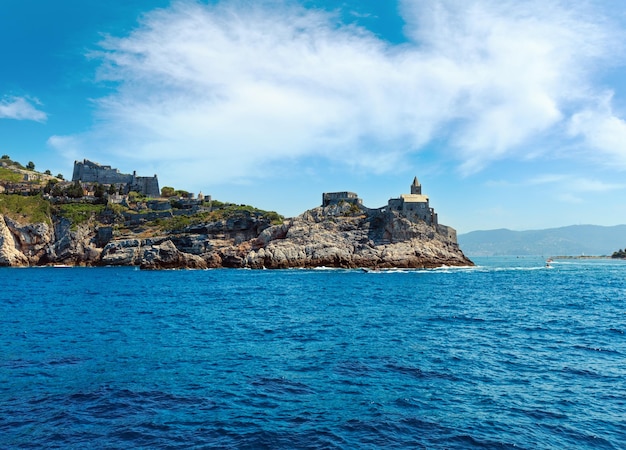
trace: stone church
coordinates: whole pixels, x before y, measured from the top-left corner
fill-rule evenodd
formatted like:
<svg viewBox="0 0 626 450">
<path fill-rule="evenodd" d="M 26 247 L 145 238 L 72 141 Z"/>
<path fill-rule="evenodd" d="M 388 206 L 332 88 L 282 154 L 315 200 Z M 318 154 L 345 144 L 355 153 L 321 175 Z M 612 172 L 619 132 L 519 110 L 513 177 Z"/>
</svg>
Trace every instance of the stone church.
<svg viewBox="0 0 626 450">
<path fill-rule="evenodd" d="M 423 221 L 432 226 L 437 227 L 438 223 L 438 218 L 433 208 L 430 207 L 428 196 L 422 194 L 422 187 L 416 176 L 410 188 L 410 194 L 401 194 L 399 198 L 393 198 L 389 200 L 387 206 L 378 209 L 383 210 L 390 210 L 399 212 L 405 217 L 414 221 L 419 220 Z M 345 192 L 339 192 L 323 193 L 322 200 L 322 206 L 327 206 L 344 202 L 362 206 L 363 203 L 356 193 L 344 191 Z"/>
<path fill-rule="evenodd" d="M 411 194 L 401 194 L 399 198 L 389 199 L 387 208 L 391 210 L 400 212 L 406 217 L 410 219 L 417 219 L 422 220 L 430 225 L 434 226 L 438 225 L 438 219 L 434 209 L 429 206 L 429 200 L 428 196 L 422 194 L 422 188 L 416 176 L 410 188 Z"/>
</svg>

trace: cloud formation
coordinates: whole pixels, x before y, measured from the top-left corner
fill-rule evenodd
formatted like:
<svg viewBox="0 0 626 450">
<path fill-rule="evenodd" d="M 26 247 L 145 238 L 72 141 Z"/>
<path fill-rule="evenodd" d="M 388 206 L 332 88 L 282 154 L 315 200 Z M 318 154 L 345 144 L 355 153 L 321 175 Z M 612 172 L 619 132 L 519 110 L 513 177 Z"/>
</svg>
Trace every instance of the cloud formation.
<svg viewBox="0 0 626 450">
<path fill-rule="evenodd" d="M 30 100 L 22 97 L 6 97 L 0 100 L 0 119 L 29 120 L 39 122 L 45 122 L 47 119 L 47 114 L 37 109 L 31 102 L 38 104 L 38 101 L 34 100 Z"/>
<path fill-rule="evenodd" d="M 192 169 L 192 177 L 216 180 L 251 177 L 304 158 L 322 158 L 372 172 L 390 171 L 410 153 L 429 150 L 435 141 L 444 146 L 447 157 L 457 161 L 462 172 L 474 173 L 493 161 L 506 158 L 541 157 L 541 149 L 528 150 L 539 135 L 554 134 L 586 140 L 611 158 L 625 158 L 626 150 L 599 139 L 607 129 L 626 133 L 624 122 L 607 107 L 601 110 L 593 84 L 593 67 L 605 67 L 618 46 L 615 31 L 590 3 L 574 7 L 559 1 L 453 0 L 430 1 L 402 0 L 401 5 L 407 42 L 393 45 L 363 29 L 339 23 L 338 16 L 319 10 L 308 10 L 296 4 L 227 2 L 211 5 L 182 1 L 145 15 L 139 27 L 127 37 L 109 37 L 93 56 L 102 62 L 98 78 L 117 87 L 111 96 L 97 100 L 99 125 L 79 138 L 97 152 L 160 163 L 171 171 Z M 63 151 L 63 138 L 52 143 Z"/>
<path fill-rule="evenodd" d="M 597 156 L 600 163 L 604 162 L 610 166 L 617 165 L 626 170 L 626 121 L 619 117 L 613 112 L 611 104 L 612 93 L 608 93 L 598 101 L 597 106 L 585 109 L 573 115 L 570 121 L 569 131 L 571 135 L 583 138 L 586 144 L 599 152 Z"/>
</svg>

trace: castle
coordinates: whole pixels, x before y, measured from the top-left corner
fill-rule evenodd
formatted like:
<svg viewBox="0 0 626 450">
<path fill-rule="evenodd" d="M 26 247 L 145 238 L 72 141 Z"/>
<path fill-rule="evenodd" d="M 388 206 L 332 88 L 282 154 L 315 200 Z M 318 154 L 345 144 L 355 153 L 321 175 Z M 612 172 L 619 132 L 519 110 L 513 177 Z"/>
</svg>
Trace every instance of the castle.
<svg viewBox="0 0 626 450">
<path fill-rule="evenodd" d="M 387 206 L 378 209 L 383 210 L 387 210 L 400 212 L 404 216 L 411 220 L 421 220 L 434 227 L 438 227 L 438 218 L 433 208 L 429 207 L 429 200 L 428 196 L 422 194 L 422 188 L 416 176 L 410 188 L 411 194 L 401 194 L 399 198 L 393 198 L 389 200 Z M 355 192 L 334 192 L 332 193 L 323 193 L 322 206 L 327 206 L 341 202 L 345 202 L 362 206 L 362 201 Z"/>
<path fill-rule="evenodd" d="M 156 173 L 153 177 L 143 177 L 137 176 L 135 171 L 131 174 L 122 174 L 119 170 L 106 165 L 102 165 L 85 159 L 82 161 L 74 161 L 74 167 L 72 181 L 76 181 L 90 183 L 97 183 L 105 185 L 122 185 L 126 193 L 133 191 L 143 194 L 150 197 L 160 197 L 160 190 Z"/>
</svg>

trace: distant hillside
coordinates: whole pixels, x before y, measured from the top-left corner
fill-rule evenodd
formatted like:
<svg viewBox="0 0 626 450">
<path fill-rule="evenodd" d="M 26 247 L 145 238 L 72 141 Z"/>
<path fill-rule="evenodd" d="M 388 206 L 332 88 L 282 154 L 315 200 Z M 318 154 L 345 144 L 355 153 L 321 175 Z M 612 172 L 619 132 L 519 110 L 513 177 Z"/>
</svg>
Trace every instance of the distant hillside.
<svg viewBox="0 0 626 450">
<path fill-rule="evenodd" d="M 565 227 L 541 230 L 515 231 L 504 229 L 477 231 L 458 235 L 458 242 L 463 252 L 469 256 L 498 256 L 531 255 L 556 256 L 565 255 L 571 256 L 586 255 L 610 255 L 617 250 L 626 246 L 626 225 L 620 225 L 609 227 L 590 225 L 576 225 Z"/>
</svg>

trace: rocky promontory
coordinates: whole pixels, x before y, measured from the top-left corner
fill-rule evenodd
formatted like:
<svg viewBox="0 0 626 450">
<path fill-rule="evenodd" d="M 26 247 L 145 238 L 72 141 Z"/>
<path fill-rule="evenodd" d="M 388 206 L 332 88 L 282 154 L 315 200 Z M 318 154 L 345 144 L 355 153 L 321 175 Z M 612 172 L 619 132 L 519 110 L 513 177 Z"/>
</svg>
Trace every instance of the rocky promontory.
<svg viewBox="0 0 626 450">
<path fill-rule="evenodd" d="M 398 212 L 383 208 L 373 210 L 344 202 L 309 210 L 299 216 L 274 225 L 267 218 L 243 211 L 225 219 L 195 223 L 178 230 L 143 236 L 140 232 L 124 236 L 116 235 L 114 228 L 95 221 L 89 221 L 74 227 L 65 218 L 53 218 L 52 223 L 23 224 L 0 214 L 0 265 L 9 266 L 66 265 L 101 266 L 138 266 L 144 269 L 192 268 L 196 269 L 225 267 L 261 269 L 330 267 L 347 268 L 423 268 L 473 265 L 456 244 L 456 231 L 443 225 L 430 225 L 422 221 L 408 219 Z"/>
<path fill-rule="evenodd" d="M 32 161 L 25 167 L 4 155 L 0 159 L 0 266 L 135 266 L 144 269 L 174 269 L 239 268 L 262 269 L 331 267 L 340 268 L 425 268 L 473 265 L 458 247 L 456 230 L 438 223 L 438 217 L 416 176 L 410 186 L 410 193 L 389 200 L 386 206 L 374 209 L 365 207 L 356 193 L 344 191 L 322 193 L 322 206 L 311 209 L 296 217 L 287 219 L 273 211 L 266 211 L 247 205 L 221 202 L 201 193 L 196 195 L 167 186 L 158 191 L 157 178 L 122 174 L 116 169 L 86 160 L 75 162 L 72 181 L 65 181 L 62 175 L 51 176 L 49 171 L 35 173 Z"/>
</svg>

